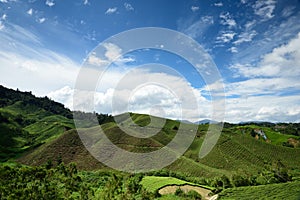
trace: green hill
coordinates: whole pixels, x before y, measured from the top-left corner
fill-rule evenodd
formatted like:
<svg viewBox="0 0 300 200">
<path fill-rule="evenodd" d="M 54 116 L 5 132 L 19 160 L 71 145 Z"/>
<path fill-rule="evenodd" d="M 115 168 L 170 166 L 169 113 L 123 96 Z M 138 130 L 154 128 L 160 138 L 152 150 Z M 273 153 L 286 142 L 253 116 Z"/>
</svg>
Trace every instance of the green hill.
<svg viewBox="0 0 300 200">
<path fill-rule="evenodd" d="M 224 129 L 217 144 L 209 154 L 201 160 L 198 157 L 199 150 L 204 139 L 205 133 L 208 125 L 200 125 L 194 141 L 182 157 L 165 169 L 186 174 L 189 176 L 198 176 L 210 178 L 224 175 L 231 176 L 235 174 L 255 174 L 266 169 L 279 160 L 287 169 L 293 169 L 300 165 L 300 149 L 296 148 L 286 147 L 281 145 L 269 143 L 256 139 L 249 134 L 242 134 L 237 131 L 240 127 L 236 128 Z M 154 151 L 160 149 L 171 141 L 176 134 L 176 130 L 174 127 L 178 126 L 179 122 L 170 120 L 166 120 L 164 127 L 159 130 L 157 134 L 149 138 L 136 138 L 123 132 L 117 124 L 113 122 L 103 124 L 102 128 L 105 132 L 108 138 L 116 145 L 128 151 L 141 153 Z M 21 159 L 23 161 L 27 160 L 25 164 L 34 163 L 37 165 L 43 164 L 49 159 L 55 160 L 59 151 L 62 157 L 67 163 L 73 161 L 80 161 L 71 159 L 76 155 L 82 153 L 67 151 L 60 152 L 58 149 L 80 149 L 79 152 L 82 152 L 84 148 L 76 132 L 72 130 L 61 136 L 49 144 L 41 145 L 38 151 L 32 153 Z M 149 121 L 149 116 L 136 114 L 131 114 L 133 121 L 138 124 L 146 125 Z M 91 169 L 88 163 L 84 167 L 84 162 L 78 166 L 83 169 Z M 97 169 L 100 165 L 94 165 L 93 169 Z M 122 126 L 126 126 L 127 121 L 124 121 Z M 71 143 L 67 141 L 79 141 L 75 143 Z M 275 133 L 277 138 L 280 133 Z M 286 135 L 282 135 L 282 138 L 286 138 Z M 24 130 L 29 130 L 30 126 Z M 136 126 L 132 129 L 136 130 Z M 90 132 L 93 132 L 92 127 Z M 155 118 L 158 120 L 161 118 Z"/>
<path fill-rule="evenodd" d="M 46 97 L 42 98 L 38 98 L 31 94 L 31 92 L 23 92 L 17 91 L 0 86 L 0 132 L 1 136 L 0 145 L 0 160 L 5 161 L 11 158 L 14 158 L 27 151 L 43 144 L 60 135 L 67 130 L 74 128 L 71 111 L 67 109 L 61 104 L 53 101 Z"/>
<path fill-rule="evenodd" d="M 274 124 L 270 123 L 232 124 L 225 123 L 222 133 L 217 143 L 209 154 L 201 160 L 198 155 L 209 125 L 183 124 L 177 121 L 141 114 L 129 113 L 131 120 L 126 117 L 128 113 L 117 116 L 120 122 L 119 126 L 110 115 L 96 114 L 97 119 L 108 138 L 117 146 L 131 152 L 140 153 L 155 151 L 165 146 L 173 140 L 180 126 L 188 134 L 192 128 L 197 130 L 196 136 L 188 149 L 180 158 L 170 165 L 159 171 L 150 172 L 145 175 L 156 176 L 172 176 L 195 184 L 206 185 L 216 188 L 213 192 L 217 193 L 221 191 L 220 196 L 225 199 L 230 198 L 231 192 L 235 198 L 242 197 L 243 192 L 248 193 L 252 190 L 263 191 L 263 187 L 251 187 L 236 189 L 245 186 L 267 185 L 266 191 L 273 187 L 278 189 L 278 185 L 269 185 L 274 183 L 289 182 L 283 187 L 293 186 L 300 178 L 300 147 L 299 124 Z M 71 112 L 62 105 L 47 98 L 37 98 L 30 93 L 11 90 L 0 86 L 0 156 L 1 162 L 12 161 L 31 166 L 40 166 L 51 162 L 55 165 L 62 162 L 66 164 L 75 162 L 79 170 L 101 170 L 110 172 L 114 171 L 96 160 L 85 148 L 75 128 Z M 95 134 L 95 127 L 90 127 L 93 123 L 93 114 L 76 111 L 75 115 L 81 119 L 77 122 L 86 133 Z M 137 133 L 149 134 L 153 132 L 157 133 L 147 138 L 139 138 L 132 136 Z"/>
</svg>

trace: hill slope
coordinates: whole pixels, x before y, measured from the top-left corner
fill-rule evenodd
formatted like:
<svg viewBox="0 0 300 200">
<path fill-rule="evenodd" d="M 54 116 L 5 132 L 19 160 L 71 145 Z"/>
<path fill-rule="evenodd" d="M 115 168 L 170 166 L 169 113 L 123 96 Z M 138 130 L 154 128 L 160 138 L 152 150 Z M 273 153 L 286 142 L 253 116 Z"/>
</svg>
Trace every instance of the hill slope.
<svg viewBox="0 0 300 200">
<path fill-rule="evenodd" d="M 71 110 L 65 109 L 63 105 L 45 98 L 36 98 L 29 92 L 14 91 L 0 86 L 0 131 L 1 135 L 0 146 L 0 157 L 2 161 L 22 155 L 19 161 L 30 165 L 40 165 L 50 160 L 54 161 L 61 157 L 64 162 L 77 162 L 80 169 L 96 169 L 105 167 L 92 157 L 84 147 L 74 128 Z M 186 131 L 196 127 L 198 130 L 193 142 L 181 158 L 166 168 L 172 171 L 181 172 L 190 176 L 213 177 L 225 175 L 231 176 L 235 174 L 255 174 L 268 168 L 278 161 L 288 169 L 299 169 L 300 163 L 300 148 L 285 147 L 282 144 L 291 138 L 299 140 L 297 125 L 288 124 L 289 127 L 296 127 L 295 131 L 288 131 L 296 135 L 281 134 L 277 129 L 282 132 L 285 125 L 277 126 L 270 124 L 265 124 L 226 125 L 217 144 L 209 154 L 201 160 L 198 155 L 207 130 L 208 124 L 197 125 L 193 124 L 185 124 Z M 116 145 L 128 151 L 139 153 L 155 151 L 165 146 L 174 138 L 177 133 L 180 122 L 146 115 L 130 113 L 133 124 L 126 118 L 122 119 L 123 115 L 117 116 L 122 120 L 120 128 L 109 115 L 97 115 L 99 121 L 103 122 L 102 127 L 109 139 Z M 120 129 L 124 127 L 127 131 L 138 132 L 142 131 L 146 135 L 153 131 L 158 133 L 148 138 L 137 138 L 124 132 Z M 251 135 L 256 128 L 262 130 L 270 140 L 266 141 L 261 138 L 257 139 Z M 76 115 L 82 115 L 84 119 L 90 114 L 80 113 Z M 148 126 L 142 130 L 140 127 Z"/>
<path fill-rule="evenodd" d="M 53 101 L 46 97 L 42 98 L 36 97 L 29 92 L 23 92 L 17 91 L 0 86 L 0 133 L 1 137 L 0 144 L 0 160 L 3 161 L 13 158 L 30 149 L 32 149 L 58 136 L 67 130 L 74 128 L 71 111 L 67 109 L 61 104 Z"/>
<path fill-rule="evenodd" d="M 256 139 L 249 134 L 236 133 L 233 128 L 229 129 L 225 128 L 217 144 L 209 154 L 202 159 L 198 159 L 198 154 L 205 135 L 208 125 L 200 125 L 194 141 L 182 157 L 166 168 L 170 170 L 185 174 L 189 176 L 206 177 L 219 177 L 223 175 L 231 176 L 235 174 L 256 174 L 260 171 L 268 169 L 275 163 L 279 161 L 288 169 L 299 169 L 300 163 L 300 148 L 295 148 L 285 147 L 281 145 L 272 144 Z M 84 169 L 98 169 L 104 167 L 91 157 L 80 141 L 79 137 L 75 131 L 72 130 L 67 132 L 52 142 L 41 146 L 35 151 L 18 160 L 24 163 L 38 165 L 45 163 L 49 159 L 56 160 L 59 154 L 66 163 L 73 161 L 78 163 L 79 168 Z M 176 134 L 176 127 L 180 124 L 177 121 L 167 120 L 165 126 L 155 135 L 149 138 L 136 138 L 125 133 L 113 122 L 103 124 L 102 128 L 105 132 L 108 138 L 116 145 L 128 151 L 140 153 L 158 150 L 170 142 Z M 146 125 L 149 121 L 149 116 L 136 114 L 131 114 L 133 121 L 138 124 Z M 125 120 L 123 126 L 127 125 Z"/>
</svg>

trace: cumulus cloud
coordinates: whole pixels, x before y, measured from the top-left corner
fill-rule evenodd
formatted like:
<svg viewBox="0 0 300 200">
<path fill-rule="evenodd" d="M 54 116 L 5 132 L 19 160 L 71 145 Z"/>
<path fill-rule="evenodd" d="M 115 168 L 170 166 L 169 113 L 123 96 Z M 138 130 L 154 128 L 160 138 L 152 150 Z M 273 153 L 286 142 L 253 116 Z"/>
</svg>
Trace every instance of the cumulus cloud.
<svg viewBox="0 0 300 200">
<path fill-rule="evenodd" d="M 231 28 L 236 26 L 236 22 L 232 17 L 230 14 L 231 13 L 226 12 L 228 13 L 221 13 L 219 17 L 220 17 L 221 20 L 220 21 L 221 24 L 224 25 L 229 26 L 227 27 Z"/>
<path fill-rule="evenodd" d="M 0 21 L 0 30 L 3 30 L 5 26 L 4 25 L 2 21 Z"/>
<path fill-rule="evenodd" d="M 0 32 L 3 28 L 4 30 L 5 25 L 4 27 L 4 21 L 5 21 L 7 17 L 6 13 L 5 15 L 4 13 L 0 19 Z"/>
<path fill-rule="evenodd" d="M 253 21 L 249 21 L 244 25 L 246 29 L 247 30 L 252 30 L 252 29 L 256 24 L 256 20 L 251 20 Z"/>
<path fill-rule="evenodd" d="M 274 17 L 273 12 L 276 6 L 276 1 L 274 0 L 267 0 L 261 1 L 263 0 L 257 0 L 253 6 L 254 12 L 254 13 L 262 18 L 264 19 L 262 20 L 267 20 L 272 18 Z"/>
<path fill-rule="evenodd" d="M 276 77 L 274 76 L 281 77 L 300 77 L 300 33 L 298 33 L 296 37 L 290 40 L 288 44 L 279 46 L 280 47 L 275 48 L 269 53 L 264 55 L 261 60 L 257 67 L 249 64 L 244 65 L 240 64 L 232 65 L 232 69 L 236 70 L 239 74 L 245 77 Z"/>
<path fill-rule="evenodd" d="M 84 0 L 83 3 L 84 5 L 88 5 L 89 4 L 89 0 Z"/>
<path fill-rule="evenodd" d="M 220 35 L 220 36 L 217 37 L 216 40 L 217 38 L 217 43 L 227 43 L 231 41 L 232 39 L 233 41 L 233 39 L 236 34 L 235 32 L 231 31 L 222 31 Z"/>
<path fill-rule="evenodd" d="M 117 11 L 117 7 L 112 7 L 114 8 L 108 8 L 105 13 L 106 14 L 112 14 L 116 12 Z"/>
<path fill-rule="evenodd" d="M 289 97 L 268 95 L 260 96 L 249 96 L 245 95 L 241 98 L 226 98 L 226 115 L 225 120 L 237 123 L 243 121 L 261 121 L 284 122 L 299 122 L 300 116 L 300 107 L 299 100 L 300 100 L 299 96 L 287 96 Z"/>
<path fill-rule="evenodd" d="M 3 14 L 1 18 L 2 20 L 6 20 L 7 16 L 6 14 Z"/>
<path fill-rule="evenodd" d="M 63 87 L 55 91 L 50 92 L 48 96 L 55 100 L 63 103 L 72 109 L 72 108 L 76 110 L 95 111 L 103 113 L 109 113 L 114 115 L 126 112 L 135 112 L 149 114 L 174 119 L 187 119 L 192 121 L 196 121 L 200 118 L 210 118 L 211 113 L 210 109 L 210 101 L 204 98 L 199 90 L 194 88 L 185 80 L 180 77 L 165 73 L 153 72 L 148 69 L 133 68 L 124 73 L 123 71 L 113 70 L 106 71 L 102 76 L 95 91 L 77 91 L 76 100 L 73 103 L 73 94 L 74 90 L 69 87 Z M 199 108 L 199 112 L 197 112 L 197 105 Z M 94 98 L 94 102 L 90 101 Z M 70 106 L 74 103 L 74 107 Z M 87 106 L 86 102 L 89 102 Z"/>
<path fill-rule="evenodd" d="M 199 9 L 199 7 L 197 6 L 191 6 L 191 10 L 194 12 L 198 11 Z"/>
<path fill-rule="evenodd" d="M 232 53 L 238 53 L 238 51 L 237 47 L 231 47 L 227 50 L 230 51 Z"/>
<path fill-rule="evenodd" d="M 222 7 L 223 5 L 223 3 L 221 2 L 217 2 L 219 3 L 214 3 L 214 6 L 218 7 Z"/>
<path fill-rule="evenodd" d="M 28 15 L 32 15 L 33 13 L 33 9 L 31 7 L 27 12 Z"/>
<path fill-rule="evenodd" d="M 46 95 L 51 99 L 56 101 L 63 103 L 66 107 L 72 109 L 73 107 L 73 96 L 74 90 L 69 86 L 65 86 L 57 90 L 53 91 L 52 91 Z"/>
<path fill-rule="evenodd" d="M 45 4 L 50 7 L 54 6 L 55 4 L 54 0 L 46 0 Z"/>
<path fill-rule="evenodd" d="M 127 11 L 133 11 L 134 10 L 133 6 L 129 3 L 126 3 L 125 1 L 124 6 Z"/>
<path fill-rule="evenodd" d="M 105 65 L 109 63 L 108 62 L 107 60 L 104 60 L 96 56 L 97 55 L 93 52 L 87 59 L 87 62 L 92 65 L 99 66 Z"/>
<path fill-rule="evenodd" d="M 226 84 L 227 106 L 227 118 L 230 118 L 236 122 L 243 120 L 245 121 L 250 120 L 277 121 L 294 122 L 299 121 L 300 113 L 300 97 L 294 93 L 300 89 L 300 83 L 299 79 L 300 75 L 300 33 L 298 33 L 296 37 L 290 40 L 288 43 L 275 48 L 269 53 L 263 55 L 258 63 L 252 65 L 250 64 L 236 64 L 231 67 L 236 76 L 241 76 L 247 79 Z"/>
<path fill-rule="evenodd" d="M 46 18 L 42 17 L 44 18 L 40 18 L 36 21 L 38 21 L 38 23 L 44 23 L 46 20 Z"/>
<path fill-rule="evenodd" d="M 240 45 L 241 43 L 250 42 L 254 39 L 253 38 L 257 35 L 257 32 L 254 30 L 253 30 L 249 32 L 244 32 L 239 35 L 238 34 L 238 39 L 232 43 L 236 44 L 234 45 Z"/>
<path fill-rule="evenodd" d="M 87 59 L 87 62 L 88 64 L 100 67 L 105 67 L 105 65 L 106 65 L 113 62 L 119 65 L 126 63 L 133 62 L 134 60 L 133 58 L 129 57 L 123 57 L 122 53 L 122 49 L 116 45 L 112 43 L 103 43 L 101 47 L 105 49 L 104 56 L 103 58 L 99 56 L 97 56 L 97 54 L 95 51 L 90 54 Z"/>
</svg>

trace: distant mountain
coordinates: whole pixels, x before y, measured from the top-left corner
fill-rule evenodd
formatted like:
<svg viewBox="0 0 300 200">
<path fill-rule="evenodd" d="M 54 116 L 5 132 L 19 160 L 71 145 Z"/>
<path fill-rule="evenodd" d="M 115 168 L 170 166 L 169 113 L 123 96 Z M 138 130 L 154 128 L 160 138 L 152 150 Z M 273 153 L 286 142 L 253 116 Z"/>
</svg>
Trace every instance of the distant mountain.
<svg viewBox="0 0 300 200">
<path fill-rule="evenodd" d="M 188 120 L 177 120 L 177 121 L 188 124 L 194 124 L 194 123 Z"/>
<path fill-rule="evenodd" d="M 237 124 L 257 124 L 266 123 L 270 123 L 272 122 L 263 121 L 242 121 Z M 272 124 L 273 124 L 274 123 L 272 123 Z"/>
<path fill-rule="evenodd" d="M 218 122 L 213 120 L 207 119 L 203 119 L 205 120 L 201 120 L 193 123 L 197 124 L 217 124 Z"/>
</svg>

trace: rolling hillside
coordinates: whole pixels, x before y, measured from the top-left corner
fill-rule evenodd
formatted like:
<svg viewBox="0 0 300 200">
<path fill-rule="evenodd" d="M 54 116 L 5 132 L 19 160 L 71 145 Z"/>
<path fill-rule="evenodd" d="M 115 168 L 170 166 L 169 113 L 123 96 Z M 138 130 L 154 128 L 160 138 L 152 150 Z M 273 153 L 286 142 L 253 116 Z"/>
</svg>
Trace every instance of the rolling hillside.
<svg viewBox="0 0 300 200">
<path fill-rule="evenodd" d="M 300 165 L 300 148 L 293 148 L 258 140 L 253 137 L 249 134 L 234 133 L 233 128 L 224 130 L 217 144 L 209 154 L 201 160 L 198 157 L 199 150 L 204 139 L 205 133 L 208 125 L 200 125 L 194 141 L 182 157 L 166 168 L 166 169 L 186 174 L 190 176 L 198 176 L 210 178 L 225 175 L 231 176 L 235 174 L 256 174 L 260 171 L 269 168 L 276 162 L 279 161 L 288 169 L 293 169 Z M 70 130 L 51 142 L 41 146 L 36 150 L 19 159 L 22 163 L 38 165 L 45 163 L 50 159 L 55 161 L 60 154 L 63 161 L 67 163 L 75 161 L 80 169 L 96 169 L 104 167 L 91 157 L 85 149 L 75 130 Z M 165 126 L 155 135 L 149 138 L 136 138 L 125 133 L 113 122 L 103 124 L 102 128 L 105 132 L 108 138 L 116 145 L 128 151 L 141 153 L 154 151 L 159 149 L 169 143 L 176 134 L 175 127 L 179 125 L 178 121 L 167 120 Z M 130 114 L 136 124 L 145 125 L 149 122 L 149 115 Z M 286 139 L 286 134 L 281 136 Z M 125 120 L 123 126 L 127 125 Z M 148 128 L 153 130 L 153 127 Z M 90 132 L 93 132 L 92 127 Z"/>
<path fill-rule="evenodd" d="M 5 161 L 11 158 L 14 158 L 24 152 L 41 145 L 57 137 L 67 130 L 74 128 L 71 111 L 65 108 L 62 104 L 52 101 L 46 97 L 42 98 L 38 98 L 31 94 L 31 92 L 23 92 L 17 91 L 0 86 L 0 132 L 1 136 L 0 145 L 0 160 Z"/>
<path fill-rule="evenodd" d="M 223 199 L 234 198 L 244 197 L 243 193 L 251 193 L 252 189 L 258 191 L 278 189 L 280 185 L 267 185 L 281 182 L 293 181 L 281 186 L 287 187 L 299 184 L 300 170 L 300 149 L 297 145 L 300 140 L 298 124 L 273 124 L 269 123 L 263 124 L 230 124 L 226 123 L 217 144 L 206 157 L 199 159 L 198 154 L 208 128 L 209 124 L 186 124 L 171 120 L 142 114 L 129 113 L 131 120 L 127 118 L 125 114 L 117 116 L 120 122 L 119 127 L 110 115 L 97 114 L 98 121 L 107 136 L 115 145 L 128 151 L 139 153 L 150 152 L 160 149 L 172 141 L 176 135 L 180 125 L 183 125 L 183 131 L 189 133 L 194 127 L 197 131 L 196 136 L 187 151 L 176 161 L 160 171 L 149 172 L 149 176 L 173 176 L 196 184 L 212 186 L 216 193 L 222 191 L 219 196 Z M 100 170 L 109 172 L 114 171 L 101 163 L 92 156 L 84 146 L 75 128 L 71 112 L 62 105 L 47 98 L 36 98 L 29 92 L 22 92 L 0 87 L 1 92 L 0 105 L 0 132 L 1 136 L 0 145 L 0 156 L 1 162 L 11 161 L 32 166 L 44 166 L 51 163 L 55 166 L 61 163 L 69 164 L 75 162 L 79 170 Z M 76 116 L 83 116 L 79 124 L 86 133 L 96 134 L 95 127 L 89 127 L 92 123 L 90 113 L 76 112 Z M 156 134 L 147 138 L 138 138 L 133 135 L 139 133 L 146 135 L 155 132 Z M 248 185 L 266 185 L 266 186 L 255 187 L 239 188 Z M 282 192 L 277 195 L 282 196 L 289 194 Z M 276 193 L 272 194 L 276 198 Z M 132 135 L 126 134 L 130 132 Z"/>
</svg>

